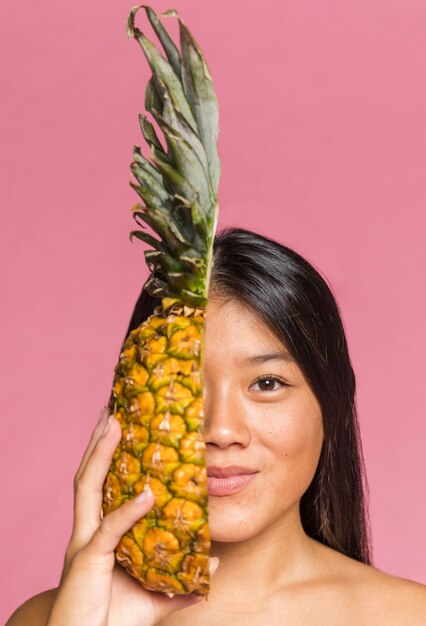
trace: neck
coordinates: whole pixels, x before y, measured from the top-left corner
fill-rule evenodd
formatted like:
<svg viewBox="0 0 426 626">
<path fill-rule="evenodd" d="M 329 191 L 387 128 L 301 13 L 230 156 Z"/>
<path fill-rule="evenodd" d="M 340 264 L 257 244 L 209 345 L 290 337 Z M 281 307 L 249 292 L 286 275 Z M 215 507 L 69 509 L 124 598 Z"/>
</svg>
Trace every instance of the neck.
<svg viewBox="0 0 426 626">
<path fill-rule="evenodd" d="M 211 555 L 219 557 L 220 563 L 212 581 L 211 598 L 233 603 L 249 597 L 251 601 L 264 598 L 286 586 L 300 583 L 312 578 L 318 564 L 318 552 L 317 543 L 305 533 L 300 520 L 299 503 L 288 512 L 285 518 L 280 519 L 257 535 L 238 542 L 212 541 Z"/>
</svg>

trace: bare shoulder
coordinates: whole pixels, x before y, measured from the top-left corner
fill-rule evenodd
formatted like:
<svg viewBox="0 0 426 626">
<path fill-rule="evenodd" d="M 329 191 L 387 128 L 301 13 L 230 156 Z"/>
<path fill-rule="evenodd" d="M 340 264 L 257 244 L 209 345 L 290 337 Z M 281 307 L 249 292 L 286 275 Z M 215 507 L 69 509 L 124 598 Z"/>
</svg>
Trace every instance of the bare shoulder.
<svg viewBox="0 0 426 626">
<path fill-rule="evenodd" d="M 395 576 L 373 567 L 371 567 L 372 573 L 370 576 L 373 582 L 373 587 L 377 592 L 377 601 L 382 603 L 384 611 L 389 620 L 388 624 L 403 624 L 407 626 L 423 626 L 426 622 L 426 585 L 418 582 L 401 577 Z"/>
<path fill-rule="evenodd" d="M 58 590 L 57 588 L 53 588 L 40 593 L 30 598 L 17 608 L 7 621 L 6 626 L 45 626 L 49 612 Z"/>
<path fill-rule="evenodd" d="M 357 625 L 394 626 L 426 626 L 426 585 L 387 573 L 374 566 L 359 562 L 327 547 L 322 547 L 323 554 L 329 570 L 338 583 L 334 588 L 336 595 L 342 602 L 340 603 L 347 616 L 352 615 L 356 620 Z"/>
</svg>

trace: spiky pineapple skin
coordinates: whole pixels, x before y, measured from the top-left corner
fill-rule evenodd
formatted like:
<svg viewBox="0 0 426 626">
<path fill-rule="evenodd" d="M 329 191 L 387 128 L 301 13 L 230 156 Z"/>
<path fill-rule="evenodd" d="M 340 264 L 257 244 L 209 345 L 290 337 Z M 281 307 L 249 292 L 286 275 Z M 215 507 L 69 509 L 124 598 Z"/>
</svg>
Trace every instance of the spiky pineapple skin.
<svg viewBox="0 0 426 626">
<path fill-rule="evenodd" d="M 205 451 L 202 382 L 204 343 L 205 309 L 185 306 L 171 298 L 163 298 L 162 303 L 147 320 L 130 333 L 124 344 L 115 370 L 112 399 L 114 416 L 121 424 L 122 436 L 113 458 L 103 489 L 103 515 L 107 514 L 142 492 L 147 482 L 155 495 L 155 506 L 122 537 L 116 549 L 116 559 L 144 588 L 169 595 L 193 593 L 197 595 L 208 595 L 210 583 L 208 564 L 210 545 L 207 505 L 208 501 Z"/>
</svg>

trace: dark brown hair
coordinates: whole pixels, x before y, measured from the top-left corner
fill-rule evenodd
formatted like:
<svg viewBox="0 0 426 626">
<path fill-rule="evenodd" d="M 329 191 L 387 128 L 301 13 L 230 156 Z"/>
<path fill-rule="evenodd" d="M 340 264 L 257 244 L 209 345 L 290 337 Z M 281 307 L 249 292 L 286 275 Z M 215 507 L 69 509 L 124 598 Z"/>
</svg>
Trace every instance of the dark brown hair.
<svg viewBox="0 0 426 626">
<path fill-rule="evenodd" d="M 210 289 L 226 298 L 236 299 L 254 310 L 291 353 L 312 389 L 322 409 L 324 440 L 316 472 L 300 503 L 301 522 L 307 535 L 352 558 L 371 565 L 371 547 L 367 500 L 368 489 L 355 400 L 356 383 L 339 308 L 331 290 L 322 276 L 311 264 L 296 252 L 272 239 L 242 228 L 227 227 L 215 235 Z M 153 309 L 161 302 L 142 289 L 131 319 L 126 336 L 152 314 Z"/>
</svg>

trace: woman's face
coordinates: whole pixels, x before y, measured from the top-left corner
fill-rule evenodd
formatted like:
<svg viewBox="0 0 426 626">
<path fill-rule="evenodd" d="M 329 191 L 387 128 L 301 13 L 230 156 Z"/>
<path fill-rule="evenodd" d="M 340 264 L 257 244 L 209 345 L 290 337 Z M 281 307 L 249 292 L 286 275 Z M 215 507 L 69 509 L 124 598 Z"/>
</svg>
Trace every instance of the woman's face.
<svg viewBox="0 0 426 626">
<path fill-rule="evenodd" d="M 209 495 L 209 526 L 212 540 L 230 542 L 248 539 L 275 525 L 280 525 L 292 519 L 301 497 L 308 487 L 315 473 L 322 447 L 323 431 L 321 409 L 313 393 L 295 362 L 284 359 L 259 359 L 263 355 L 285 351 L 284 346 L 254 312 L 235 301 L 225 302 L 216 297 L 209 297 L 206 313 L 204 383 L 205 438 L 207 449 L 207 466 L 227 467 L 233 465 L 242 466 L 256 472 L 254 479 L 238 492 L 227 495 Z M 259 382 L 259 376 L 266 379 Z"/>
</svg>

